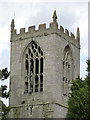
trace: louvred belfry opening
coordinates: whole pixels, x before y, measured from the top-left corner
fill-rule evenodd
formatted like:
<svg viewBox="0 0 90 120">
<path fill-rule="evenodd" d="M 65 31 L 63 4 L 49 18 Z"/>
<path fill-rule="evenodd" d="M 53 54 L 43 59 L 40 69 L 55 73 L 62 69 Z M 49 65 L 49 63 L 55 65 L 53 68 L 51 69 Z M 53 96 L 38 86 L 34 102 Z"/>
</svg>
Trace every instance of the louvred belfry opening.
<svg viewBox="0 0 90 120">
<path fill-rule="evenodd" d="M 32 94 L 32 92 L 42 92 L 43 90 L 43 52 L 40 46 L 39 46 L 33 41 L 32 41 L 27 49 L 25 53 L 25 62 L 24 60 L 25 66 L 25 90 L 24 94 Z"/>
</svg>

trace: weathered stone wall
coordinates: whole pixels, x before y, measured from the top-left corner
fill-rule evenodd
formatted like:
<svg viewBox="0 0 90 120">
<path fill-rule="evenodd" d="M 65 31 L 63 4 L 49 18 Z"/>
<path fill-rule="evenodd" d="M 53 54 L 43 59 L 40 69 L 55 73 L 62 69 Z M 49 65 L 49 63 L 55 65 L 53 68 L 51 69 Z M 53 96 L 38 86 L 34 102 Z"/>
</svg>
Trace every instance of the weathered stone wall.
<svg viewBox="0 0 90 120">
<path fill-rule="evenodd" d="M 54 118 L 65 118 L 67 111 L 67 104 L 68 96 L 63 96 L 63 88 L 62 84 L 63 74 L 63 65 L 62 67 L 63 61 L 63 56 L 64 48 L 68 45 L 69 45 L 72 53 L 73 61 L 73 80 L 77 77 L 80 72 L 80 41 L 77 40 L 72 32 L 69 37 L 69 33 L 67 29 L 66 28 L 64 33 L 64 29 L 61 25 L 59 30 L 58 25 L 54 19 L 49 28 L 48 27 L 47 29 L 45 24 L 41 25 L 39 25 L 39 30 L 35 30 L 35 27 L 29 27 L 29 31 L 25 33 L 25 29 L 20 29 L 20 34 L 16 34 L 16 30 L 14 28 L 14 23 L 12 23 L 11 27 L 11 57 L 10 84 L 10 105 L 12 108 L 9 114 L 9 117 L 19 118 L 24 117 L 22 118 L 28 117 L 37 118 L 41 118 L 45 117 L 45 118 L 49 117 Z M 27 47 L 30 43 L 31 41 L 35 41 L 42 49 L 44 54 L 44 58 L 43 77 L 44 75 L 43 82 L 43 92 L 36 92 L 38 93 L 33 92 L 31 95 L 27 94 L 24 94 L 24 81 L 25 83 L 24 76 L 25 78 L 24 73 L 25 72 L 24 67 L 24 57 L 25 51 Z"/>
</svg>

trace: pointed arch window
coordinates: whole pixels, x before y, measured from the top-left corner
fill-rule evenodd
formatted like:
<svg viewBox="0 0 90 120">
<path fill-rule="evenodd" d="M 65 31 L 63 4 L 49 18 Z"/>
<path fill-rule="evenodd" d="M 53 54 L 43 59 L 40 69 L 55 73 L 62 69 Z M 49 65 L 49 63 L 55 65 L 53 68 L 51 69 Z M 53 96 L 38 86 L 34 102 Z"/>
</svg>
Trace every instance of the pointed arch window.
<svg viewBox="0 0 90 120">
<path fill-rule="evenodd" d="M 32 41 L 27 49 L 25 53 L 25 92 L 23 93 L 28 94 L 32 94 L 34 92 L 39 92 L 41 91 L 42 93 L 43 89 L 43 52 L 40 46 L 39 46 L 33 41 Z"/>
<path fill-rule="evenodd" d="M 72 65 L 73 61 L 71 51 L 69 45 L 67 45 L 64 50 L 63 64 L 63 81 L 62 79 L 63 83 L 63 95 L 68 96 L 70 91 L 70 81 L 72 81 L 73 77 L 72 79 L 73 71 L 72 67 L 73 63 Z"/>
</svg>

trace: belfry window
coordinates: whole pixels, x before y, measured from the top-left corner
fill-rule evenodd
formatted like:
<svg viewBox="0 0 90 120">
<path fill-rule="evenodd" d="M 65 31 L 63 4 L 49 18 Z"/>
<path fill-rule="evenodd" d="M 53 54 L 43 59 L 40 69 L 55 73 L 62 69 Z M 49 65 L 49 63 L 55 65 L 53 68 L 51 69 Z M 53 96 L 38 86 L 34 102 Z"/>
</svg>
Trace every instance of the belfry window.
<svg viewBox="0 0 90 120">
<path fill-rule="evenodd" d="M 33 41 L 32 41 L 27 49 L 25 53 L 25 92 L 23 93 L 28 94 L 32 94 L 34 92 L 42 92 L 43 90 L 43 52 L 41 48 Z"/>
<path fill-rule="evenodd" d="M 72 68 L 72 64 L 73 60 L 72 62 L 72 57 L 70 49 L 71 48 L 67 45 L 64 50 L 64 54 L 63 63 L 63 81 L 62 79 L 63 83 L 63 95 L 68 96 L 70 91 L 70 81 L 72 81 L 72 72 L 73 74 Z"/>
</svg>

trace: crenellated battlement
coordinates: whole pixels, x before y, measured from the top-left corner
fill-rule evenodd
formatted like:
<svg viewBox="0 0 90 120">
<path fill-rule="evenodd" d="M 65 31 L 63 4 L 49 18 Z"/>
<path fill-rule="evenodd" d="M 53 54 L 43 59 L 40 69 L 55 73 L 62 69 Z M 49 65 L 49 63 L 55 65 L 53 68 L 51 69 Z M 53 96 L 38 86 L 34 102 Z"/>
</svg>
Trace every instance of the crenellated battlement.
<svg viewBox="0 0 90 120">
<path fill-rule="evenodd" d="M 30 26 L 29 25 L 28 30 L 26 33 L 25 28 L 20 28 L 20 30 L 19 34 L 17 34 L 17 30 L 13 27 L 15 27 L 14 20 L 15 19 L 12 20 L 11 25 L 11 41 L 13 41 L 13 37 L 15 37 L 15 40 L 18 40 L 20 38 L 24 39 L 24 38 L 28 37 L 32 37 L 36 36 L 34 37 L 39 36 L 47 36 L 47 35 L 56 33 L 63 37 L 63 38 L 67 39 L 67 36 L 69 40 L 70 39 L 74 42 L 75 42 L 76 45 L 76 41 L 78 43 L 80 43 L 80 35 L 79 28 L 77 28 L 77 31 L 76 36 L 71 32 L 69 33 L 68 29 L 64 29 L 63 26 L 60 25 L 60 27 L 58 26 L 56 13 L 54 10 L 53 18 L 53 22 L 50 22 L 49 27 L 50 28 L 46 28 L 46 24 L 39 24 L 38 29 L 37 31 L 35 28 L 35 26 Z"/>
<path fill-rule="evenodd" d="M 65 35 L 66 33 L 69 37 L 69 32 L 66 28 L 65 30 Z"/>
<path fill-rule="evenodd" d="M 31 26 L 29 27 L 28 28 L 28 32 L 32 32 L 31 33 L 35 32 L 35 26 Z"/>
<path fill-rule="evenodd" d="M 39 30 L 46 30 L 46 24 L 40 24 L 39 26 Z"/>
</svg>

